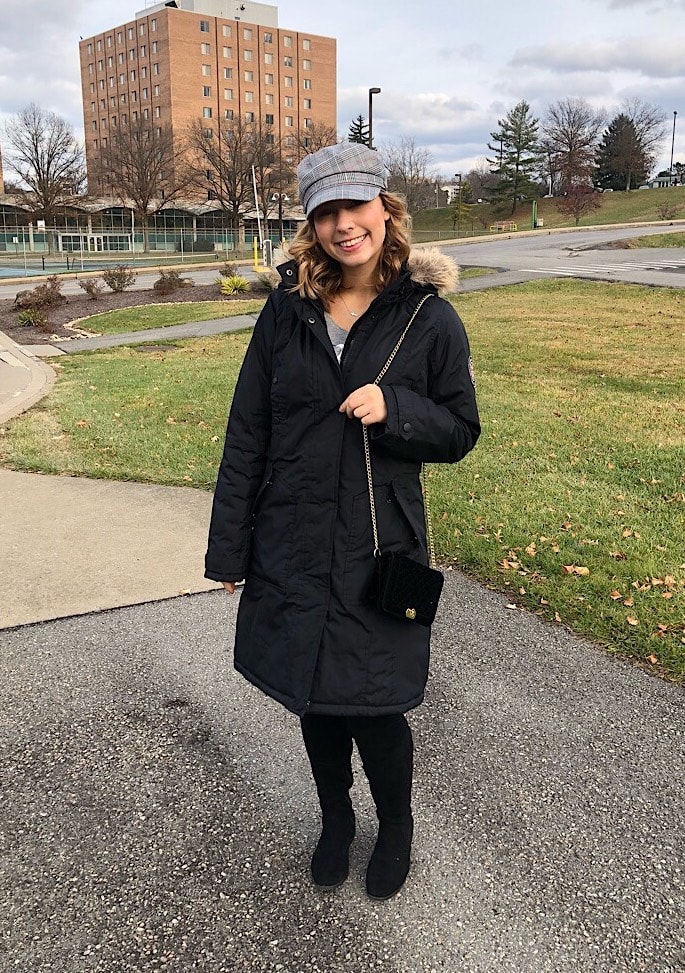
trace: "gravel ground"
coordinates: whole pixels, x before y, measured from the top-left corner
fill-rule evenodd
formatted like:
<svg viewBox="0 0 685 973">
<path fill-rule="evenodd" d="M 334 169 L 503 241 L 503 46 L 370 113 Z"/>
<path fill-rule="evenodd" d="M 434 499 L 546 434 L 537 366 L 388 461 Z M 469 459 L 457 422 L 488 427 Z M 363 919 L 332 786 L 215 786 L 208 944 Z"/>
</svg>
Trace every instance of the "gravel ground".
<svg viewBox="0 0 685 973">
<path fill-rule="evenodd" d="M 0 970 L 27 973 L 123 973 L 159 970 L 222 973 L 681 973 L 685 970 L 685 784 L 685 693 L 524 612 L 506 610 L 506 599 L 448 571 L 444 611 L 434 633 L 433 671 L 426 703 L 411 715 L 417 750 L 415 805 L 417 828 L 412 871 L 403 892 L 387 903 L 372 903 L 363 893 L 363 872 L 375 835 L 373 811 L 358 762 L 354 793 L 359 825 L 350 878 L 338 892 L 320 893 L 308 881 L 308 859 L 317 836 L 318 813 L 295 718 L 245 683 L 233 670 L 229 653 L 237 601 L 217 592 L 0 632 L 0 670 L 4 699 L 1 741 Z"/>
<path fill-rule="evenodd" d="M 106 292 L 96 302 L 85 296 L 69 295 L 66 303 L 50 311 L 46 328 L 24 327 L 17 325 L 17 313 L 12 300 L 0 300 L 0 330 L 19 344 L 42 344 L 71 337 L 76 333 L 68 325 L 82 318 L 110 310 L 148 304 L 207 301 L 221 299 L 229 301 L 233 298 L 222 298 L 218 287 L 215 283 L 189 287 L 161 296 L 152 289 L 129 291 L 121 293 Z"/>
</svg>

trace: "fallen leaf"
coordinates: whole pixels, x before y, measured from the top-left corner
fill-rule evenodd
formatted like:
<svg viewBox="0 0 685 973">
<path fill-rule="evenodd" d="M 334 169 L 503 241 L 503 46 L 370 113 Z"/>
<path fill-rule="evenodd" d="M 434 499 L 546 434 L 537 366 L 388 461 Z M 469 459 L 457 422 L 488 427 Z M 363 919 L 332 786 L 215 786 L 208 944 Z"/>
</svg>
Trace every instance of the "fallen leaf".
<svg viewBox="0 0 685 973">
<path fill-rule="evenodd" d="M 656 656 L 652 654 L 648 657 L 648 661 L 652 664 L 655 665 L 657 664 L 659 660 Z"/>
<path fill-rule="evenodd" d="M 634 605 L 634 600 L 632 597 L 628 597 L 623 601 L 623 605 L 626 607 L 633 607 Z"/>
<path fill-rule="evenodd" d="M 627 624 L 628 624 L 634 627 L 639 625 L 640 624 L 639 619 L 634 616 L 628 616 L 626 619 Z"/>
<path fill-rule="evenodd" d="M 554 619 L 557 623 L 561 623 L 562 620 L 561 617 L 558 612 L 555 612 L 554 617 Z"/>
<path fill-rule="evenodd" d="M 619 600 L 623 597 L 621 592 L 616 589 L 614 589 L 610 594 L 610 598 L 613 600 Z"/>
<path fill-rule="evenodd" d="M 550 603 L 545 598 L 541 597 L 540 600 L 540 604 L 543 605 L 547 605 Z"/>
<path fill-rule="evenodd" d="M 532 542 L 529 546 L 525 548 L 525 552 L 531 557 L 535 556 L 537 550 L 534 542 Z"/>
<path fill-rule="evenodd" d="M 673 593 L 669 591 L 667 591 L 662 593 L 661 597 L 664 599 L 672 599 L 673 597 Z"/>
<path fill-rule="evenodd" d="M 609 556 L 614 559 L 619 560 L 626 560 L 627 556 L 623 552 L 619 551 L 613 551 L 609 552 Z"/>
<path fill-rule="evenodd" d="M 518 606 L 516 604 L 512 603 L 507 603 L 505 606 L 506 609 L 512 610 L 516 610 Z"/>
</svg>

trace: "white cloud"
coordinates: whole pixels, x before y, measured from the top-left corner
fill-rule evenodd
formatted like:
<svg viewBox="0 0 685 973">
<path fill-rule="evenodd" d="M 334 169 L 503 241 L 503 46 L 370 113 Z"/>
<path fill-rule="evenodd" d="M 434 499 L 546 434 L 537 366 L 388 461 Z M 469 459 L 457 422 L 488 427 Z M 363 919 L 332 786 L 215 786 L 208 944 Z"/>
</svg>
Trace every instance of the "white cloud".
<svg viewBox="0 0 685 973">
<path fill-rule="evenodd" d="M 563 44 L 553 43 L 522 48 L 515 52 L 509 63 L 512 68 L 535 68 L 564 73 L 574 73 L 592 71 L 610 72 L 620 70 L 629 71 L 652 77 L 675 78 L 685 76 L 683 53 L 685 46 L 685 33 L 679 36 L 631 38 L 605 42 Z"/>
</svg>

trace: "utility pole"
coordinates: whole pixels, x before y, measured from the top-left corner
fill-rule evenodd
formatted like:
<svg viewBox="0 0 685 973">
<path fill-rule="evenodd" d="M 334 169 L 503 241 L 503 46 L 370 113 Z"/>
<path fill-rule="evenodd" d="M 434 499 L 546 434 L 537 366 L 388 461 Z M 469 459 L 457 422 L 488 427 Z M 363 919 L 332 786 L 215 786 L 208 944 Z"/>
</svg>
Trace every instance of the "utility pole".
<svg viewBox="0 0 685 973">
<path fill-rule="evenodd" d="M 673 127 L 672 142 L 670 163 L 669 172 L 669 185 L 673 185 L 673 171 L 674 149 L 675 133 L 676 125 L 677 111 L 674 110 L 673 115 Z"/>
<path fill-rule="evenodd" d="M 369 100 L 368 123 L 368 147 L 372 149 L 373 147 L 373 128 L 372 130 L 373 95 L 381 93 L 381 87 L 372 87 L 368 89 Z"/>
</svg>

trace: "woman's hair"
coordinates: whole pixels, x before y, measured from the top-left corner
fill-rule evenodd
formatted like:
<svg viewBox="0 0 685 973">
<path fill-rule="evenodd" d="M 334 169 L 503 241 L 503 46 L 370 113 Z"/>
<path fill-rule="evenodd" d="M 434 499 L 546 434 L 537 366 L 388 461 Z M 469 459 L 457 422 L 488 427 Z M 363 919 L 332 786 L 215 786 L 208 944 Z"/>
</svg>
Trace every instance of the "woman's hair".
<svg viewBox="0 0 685 973">
<path fill-rule="evenodd" d="M 320 299 L 326 308 L 342 286 L 342 273 L 340 264 L 328 255 L 319 244 L 311 217 L 301 227 L 287 249 L 288 256 L 296 261 L 299 267 L 298 282 L 292 289 L 304 297 Z M 410 248 L 411 219 L 403 199 L 398 195 L 382 191 L 379 196 L 385 209 L 390 215 L 386 223 L 386 234 L 376 272 L 375 283 L 379 291 L 398 277 L 402 266 L 409 254 Z"/>
</svg>

